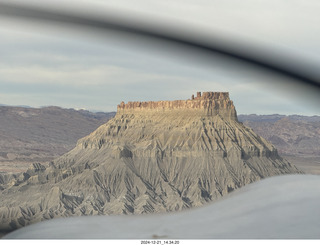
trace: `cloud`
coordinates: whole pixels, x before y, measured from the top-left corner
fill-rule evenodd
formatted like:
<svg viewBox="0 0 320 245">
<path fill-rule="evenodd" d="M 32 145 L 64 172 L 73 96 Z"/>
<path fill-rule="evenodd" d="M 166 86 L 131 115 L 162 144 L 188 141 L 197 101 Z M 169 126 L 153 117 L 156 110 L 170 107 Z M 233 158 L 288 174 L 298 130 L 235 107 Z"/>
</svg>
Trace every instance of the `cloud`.
<svg viewBox="0 0 320 245">
<path fill-rule="evenodd" d="M 13 83 L 36 85 L 45 83 L 48 84 L 54 84 L 59 85 L 64 84 L 68 84 L 75 87 L 92 85 L 93 86 L 104 84 L 108 84 L 116 81 L 120 84 L 123 80 L 120 78 L 121 74 L 125 74 L 135 76 L 135 72 L 124 69 L 119 67 L 107 66 L 84 67 L 80 66 L 67 67 L 56 69 L 47 67 L 35 66 L 26 66 L 22 67 L 14 67 L 0 68 L 1 80 Z"/>
<path fill-rule="evenodd" d="M 0 45 L 6 48 L 0 50 L 0 75 L 1 103 L 14 104 L 27 104 L 33 106 L 53 104 L 65 107 L 83 107 L 96 110 L 113 110 L 120 101 L 149 100 L 163 100 L 186 99 L 198 91 L 229 91 L 239 113 L 281 113 L 288 112 L 317 113 L 318 111 L 303 101 L 315 101 L 305 96 L 301 99 L 292 92 L 281 85 L 283 79 L 246 66 L 232 64 L 220 59 L 208 59 L 204 57 L 196 57 L 190 50 L 182 49 L 178 51 L 174 48 L 162 49 L 152 49 L 143 45 L 131 45 L 129 41 L 127 46 L 104 37 L 95 36 L 88 33 L 68 32 L 64 29 L 51 32 L 51 28 L 34 28 L 22 29 L 20 25 L 6 21 L 0 32 L 1 38 Z M 278 42 L 295 50 L 299 47 L 304 47 L 303 52 L 312 50 L 314 55 L 319 48 L 320 36 L 316 23 L 319 15 L 315 13 L 318 2 L 308 0 L 307 7 L 301 6 L 302 1 L 295 1 L 298 5 L 287 6 L 284 2 L 268 1 L 255 2 L 248 0 L 240 3 L 232 1 L 152 1 L 137 0 L 134 7 L 130 1 L 90 1 L 94 9 L 94 2 L 102 6 L 98 11 L 103 12 L 104 6 L 146 13 L 155 18 L 166 17 L 168 21 L 190 30 L 198 27 L 209 35 L 211 30 L 237 34 L 240 39 L 248 36 L 269 42 Z"/>
</svg>

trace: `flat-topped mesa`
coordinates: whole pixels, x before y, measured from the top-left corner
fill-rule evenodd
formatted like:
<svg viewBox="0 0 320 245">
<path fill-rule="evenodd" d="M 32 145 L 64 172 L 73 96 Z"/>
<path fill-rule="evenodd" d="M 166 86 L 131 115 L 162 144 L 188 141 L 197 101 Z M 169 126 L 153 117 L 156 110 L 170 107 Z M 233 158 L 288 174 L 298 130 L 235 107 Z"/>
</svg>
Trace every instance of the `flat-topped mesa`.
<svg viewBox="0 0 320 245">
<path fill-rule="evenodd" d="M 237 114 L 234 106 L 232 100 L 230 100 L 228 92 L 203 92 L 201 96 L 201 92 L 197 92 L 197 96 L 192 95 L 191 99 L 185 100 L 163 101 L 134 102 L 130 102 L 126 103 L 122 102 L 117 106 L 117 115 L 130 114 L 153 113 L 172 113 L 187 112 L 191 116 L 195 115 L 208 116 L 212 116 L 219 115 L 226 119 L 237 120 Z"/>
</svg>

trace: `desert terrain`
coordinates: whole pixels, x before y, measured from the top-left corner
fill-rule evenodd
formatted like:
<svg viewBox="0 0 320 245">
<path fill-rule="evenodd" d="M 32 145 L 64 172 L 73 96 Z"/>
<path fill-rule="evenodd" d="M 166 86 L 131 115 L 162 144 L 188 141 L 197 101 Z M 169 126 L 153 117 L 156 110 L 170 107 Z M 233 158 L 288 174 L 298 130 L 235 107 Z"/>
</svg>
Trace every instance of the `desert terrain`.
<svg viewBox="0 0 320 245">
<path fill-rule="evenodd" d="M 265 116 L 249 115 L 238 115 L 228 93 L 212 92 L 198 92 L 196 98 L 193 94 L 191 99 L 171 101 L 119 103 L 116 113 L 96 113 L 51 107 L 38 109 L 17 107 L 1 108 L 2 118 L 1 130 L 3 137 L 1 142 L 2 170 L 0 177 L 0 197 L 2 201 L 0 207 L 1 235 L 42 221 L 64 217 L 122 214 L 141 214 L 164 213 L 199 207 L 224 200 L 235 193 L 241 193 L 243 186 L 256 186 L 251 183 L 272 178 L 267 189 L 286 179 L 274 179 L 273 176 L 310 174 L 319 174 L 319 126 L 319 117 L 269 115 Z M 207 236 L 239 238 L 239 232 L 211 234 Z M 270 237 L 283 237 L 274 230 Z M 50 234 L 44 233 L 43 238 L 52 238 Z M 268 233 L 261 233 L 261 237 L 269 237 Z M 256 193 L 260 187 L 252 187 Z M 57 233 L 64 237 L 63 233 L 60 229 Z M 246 194 L 240 194 L 240 199 Z M 282 222 L 289 222 L 287 218 Z M 300 233 L 302 237 L 307 233 Z"/>
<path fill-rule="evenodd" d="M 65 109 L 55 106 L 39 108 L 4 106 L 0 106 L 0 172 L 13 173 L 25 172 L 32 163 L 37 163 L 46 164 L 50 161 L 72 149 L 75 145 L 78 139 L 85 136 L 113 117 L 115 113 L 93 113 L 85 110 Z"/>
</svg>

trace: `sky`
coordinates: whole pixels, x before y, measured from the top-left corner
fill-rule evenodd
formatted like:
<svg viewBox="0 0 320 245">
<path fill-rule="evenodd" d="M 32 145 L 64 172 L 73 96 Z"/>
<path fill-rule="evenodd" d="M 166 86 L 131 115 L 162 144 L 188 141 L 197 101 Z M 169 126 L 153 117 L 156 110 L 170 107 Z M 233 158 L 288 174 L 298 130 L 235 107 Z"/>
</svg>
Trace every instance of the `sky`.
<svg viewBox="0 0 320 245">
<path fill-rule="evenodd" d="M 102 35 L 89 31 L 71 29 L 64 26 L 53 26 L 8 19 L 1 18 L 0 38 L 0 104 L 13 105 L 25 105 L 35 107 L 54 105 L 66 108 L 87 109 L 93 111 L 115 111 L 119 102 L 138 101 L 188 99 L 198 91 L 228 91 L 236 107 L 238 114 L 285 114 L 320 115 L 319 100 L 316 93 L 291 83 L 282 83 L 288 79 L 242 65 L 230 63 L 220 58 L 210 59 L 195 56 L 190 50 L 173 47 L 161 47 L 137 41 L 115 38 L 111 35 Z M 320 68 L 320 2 L 313 0 L 306 1 L 300 0 L 285 1 L 281 0 L 245 0 L 241 1 L 229 0 L 174 0 L 170 1 L 142 0 L 131 1 L 119 0 L 86 0 L 78 1 L 46 1 L 46 6 L 52 8 L 73 9 L 90 11 L 103 15 L 105 11 L 122 12 L 121 18 L 139 17 L 145 23 L 156 21 L 169 29 L 173 25 L 190 33 L 203 33 L 207 35 L 214 35 L 241 42 L 257 44 L 292 55 L 296 59 L 305 60 Z M 41 4 L 41 1 L 29 0 L 23 3 Z"/>
</svg>

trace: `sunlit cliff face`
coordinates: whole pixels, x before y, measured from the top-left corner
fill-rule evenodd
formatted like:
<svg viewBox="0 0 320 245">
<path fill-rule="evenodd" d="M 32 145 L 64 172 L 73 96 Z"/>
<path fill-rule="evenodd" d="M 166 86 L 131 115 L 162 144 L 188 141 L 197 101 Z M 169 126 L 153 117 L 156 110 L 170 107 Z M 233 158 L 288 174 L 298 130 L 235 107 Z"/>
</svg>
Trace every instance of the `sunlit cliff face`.
<svg viewBox="0 0 320 245">
<path fill-rule="evenodd" d="M 204 92 L 201 96 L 201 92 L 198 92 L 196 97 L 192 94 L 191 99 L 185 100 L 165 101 L 133 102 L 129 102 L 126 104 L 123 102 L 117 106 L 117 114 L 120 115 L 124 114 L 155 113 L 160 113 L 168 116 L 171 114 L 176 116 L 185 114 L 185 116 L 191 117 L 196 115 L 201 116 L 214 116 L 219 115 L 226 119 L 237 120 L 237 114 L 234 106 L 232 101 L 230 100 L 228 92 Z"/>
</svg>

